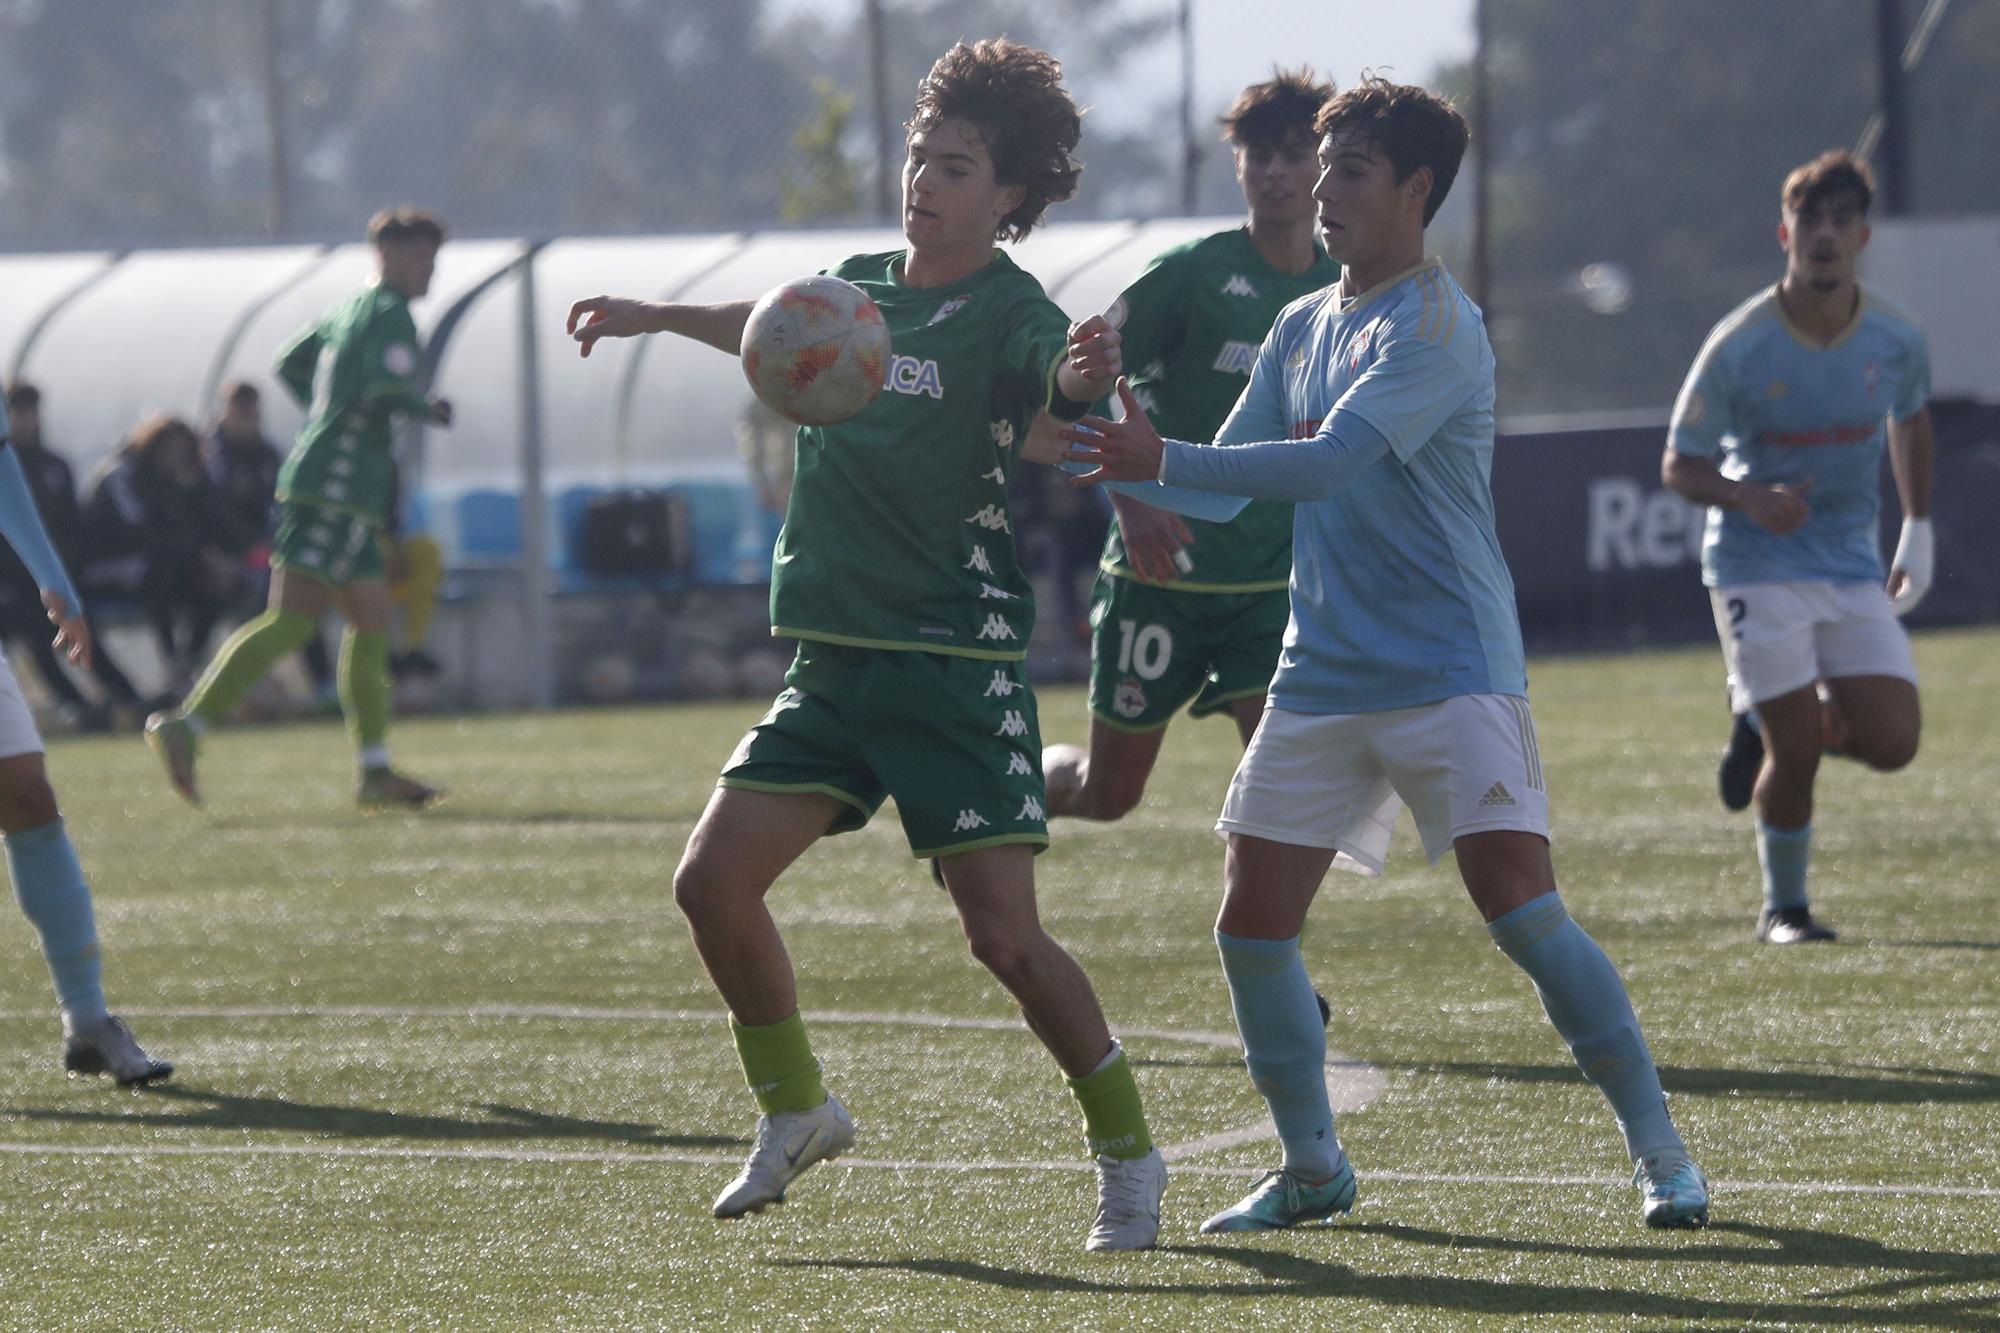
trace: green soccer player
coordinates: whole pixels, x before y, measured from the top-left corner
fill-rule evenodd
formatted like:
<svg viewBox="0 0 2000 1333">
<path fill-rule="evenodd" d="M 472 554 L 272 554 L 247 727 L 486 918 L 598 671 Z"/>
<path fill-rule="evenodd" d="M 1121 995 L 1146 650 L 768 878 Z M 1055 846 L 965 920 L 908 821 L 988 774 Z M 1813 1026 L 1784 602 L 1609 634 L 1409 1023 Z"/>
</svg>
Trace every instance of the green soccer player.
<svg viewBox="0 0 2000 1333">
<path fill-rule="evenodd" d="M 307 419 L 278 479 L 279 522 L 270 561 L 273 573 L 266 613 L 245 624 L 229 639 L 179 707 L 149 717 L 145 731 L 178 793 L 198 805 L 195 765 L 199 737 L 209 725 L 223 721 L 275 662 L 306 645 L 331 607 L 348 621 L 337 674 L 341 704 L 359 759 L 358 801 L 362 808 L 423 807 L 440 792 L 390 768 L 387 734 L 391 703 L 388 663 L 392 612 L 382 542 L 396 486 L 391 423 L 399 413 L 449 425 L 450 403 L 425 397 L 419 385 L 419 342 L 408 302 L 427 293 L 445 231 L 436 218 L 420 210 L 404 208 L 377 213 L 367 228 L 378 266 L 378 279 L 301 333 L 281 354 L 276 373 L 307 411 Z"/>
<path fill-rule="evenodd" d="M 1258 724 L 1289 620 L 1293 505 L 1257 500 L 1227 522 L 1187 520 L 1123 495 L 1112 496 L 1115 513 L 1094 594 L 1089 746 L 1053 745 L 1043 755 L 1050 815 L 1115 821 L 1137 807 L 1173 717 L 1185 706 L 1195 718 L 1227 711 L 1246 745 Z M 1317 173 L 1314 115 L 1335 90 L 1304 68 L 1243 89 L 1223 120 L 1248 212 L 1248 223 L 1165 251 L 1119 296 L 1108 316 L 1120 329 L 1135 395 L 1165 435 L 1210 440 L 1242 393 L 1259 347 L 1278 313 L 1293 300 L 1337 282 L 1340 270 L 1316 239 L 1313 185 Z"/>
<path fill-rule="evenodd" d="M 778 876 L 820 838 L 858 828 L 893 794 L 912 854 L 938 861 L 973 954 L 1007 987 L 1063 1072 L 1081 1107 L 1100 1192 L 1088 1249 L 1133 1250 L 1154 1244 L 1166 1170 L 1150 1139 L 1135 1080 L 1083 970 L 1041 926 L 1035 904 L 1033 854 L 1047 844 L 1036 705 L 1022 665 L 1035 614 L 1031 586 L 1017 562 L 1006 479 L 1023 461 L 1052 462 L 1062 451 L 1055 420 L 1076 418 L 1116 380 L 1120 335 L 1098 316 L 1074 328 L 1036 281 L 995 248 L 995 239 L 1019 239 L 1075 188 L 1080 116 L 1050 55 L 1001 39 L 954 46 L 925 76 L 907 132 L 902 221 L 908 249 L 849 258 L 830 272 L 859 286 L 879 305 L 893 340 L 886 388 L 854 419 L 798 432 L 796 474 L 775 556 L 771 600 L 774 633 L 800 641 L 785 689 L 728 761 L 675 874 L 675 897 L 728 1011 L 737 1052 L 762 1115 L 748 1163 L 715 1201 L 715 1214 L 732 1218 L 779 1201 L 800 1172 L 849 1148 L 856 1132 L 846 1108 L 827 1091 L 800 1015 L 792 965 L 764 899 Z M 569 327 L 587 355 L 596 338 L 668 331 L 735 352 L 752 302 L 690 307 L 593 296 L 572 307 Z"/>
</svg>

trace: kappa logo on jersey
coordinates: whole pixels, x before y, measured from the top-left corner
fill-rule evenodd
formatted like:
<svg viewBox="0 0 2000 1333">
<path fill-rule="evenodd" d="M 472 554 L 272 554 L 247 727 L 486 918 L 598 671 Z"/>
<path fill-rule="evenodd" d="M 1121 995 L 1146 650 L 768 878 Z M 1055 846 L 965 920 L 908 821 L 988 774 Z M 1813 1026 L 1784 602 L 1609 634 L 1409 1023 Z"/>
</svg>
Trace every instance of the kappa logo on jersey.
<svg viewBox="0 0 2000 1333">
<path fill-rule="evenodd" d="M 1010 752 L 1009 761 L 1005 772 L 1007 776 L 1022 775 L 1031 775 L 1033 770 L 1029 763 L 1026 755 L 1018 751 Z"/>
<path fill-rule="evenodd" d="M 1252 372 L 1258 351 L 1258 344 L 1231 339 L 1223 344 L 1211 368 L 1218 372 L 1248 375 Z"/>
<path fill-rule="evenodd" d="M 1121 717 L 1130 719 L 1140 716 L 1146 710 L 1148 702 L 1143 688 L 1135 678 L 1125 678 L 1115 689 L 1112 704 L 1113 711 Z"/>
<path fill-rule="evenodd" d="M 1011 532 L 1007 514 L 999 505 L 989 503 L 966 519 L 965 523 L 977 525 L 989 530 Z M 986 572 L 991 572 L 989 567 Z"/>
<path fill-rule="evenodd" d="M 1004 418 L 990 423 L 990 432 L 996 446 L 1003 450 L 1011 448 L 1015 440 L 1015 431 L 1012 423 Z"/>
<path fill-rule="evenodd" d="M 981 479 L 988 480 L 1000 485 L 1005 485 L 1006 479 L 1004 471 L 997 466 L 989 472 L 981 475 Z"/>
<path fill-rule="evenodd" d="M 982 545 L 975 545 L 969 559 L 961 568 L 989 575 L 993 573 L 993 569 Z"/>
<path fill-rule="evenodd" d="M 1009 698 L 1013 692 L 1026 687 L 1016 680 L 1003 668 L 996 668 L 983 696 Z"/>
<path fill-rule="evenodd" d="M 953 832 L 961 832 L 989 826 L 989 822 L 975 811 L 970 809 L 963 809 L 958 814 L 953 828 Z"/>
<path fill-rule="evenodd" d="M 910 396 L 923 395 L 940 400 L 944 395 L 938 363 L 932 359 L 920 360 L 914 357 L 892 353 L 884 387 L 897 393 Z"/>
<path fill-rule="evenodd" d="M 1240 274 L 1232 274 L 1226 283 L 1222 284 L 1221 291 L 1225 294 L 1241 297 L 1254 298 L 1258 295 L 1256 290 L 1250 282 Z"/>
<path fill-rule="evenodd" d="M 341 500 L 346 498 L 348 489 L 345 484 L 337 481 L 330 481 L 325 485 L 323 493 L 328 500 Z"/>
<path fill-rule="evenodd" d="M 1149 385 L 1132 389 L 1133 397 L 1143 410 L 1149 414 L 1156 414 L 1158 409 L 1156 400 Z"/>
<path fill-rule="evenodd" d="M 966 305 L 971 298 L 969 294 L 960 294 L 951 298 L 941 305 L 931 319 L 927 322 L 927 326 L 941 323 Z"/>
<path fill-rule="evenodd" d="M 412 375 L 417 367 L 418 361 L 416 349 L 407 343 L 393 343 L 385 349 L 383 355 L 383 366 L 392 374 L 400 378 L 406 378 Z"/>
<path fill-rule="evenodd" d="M 1045 818 L 1044 810 L 1039 800 L 1031 794 L 1024 798 L 1023 806 L 1016 817 L 1017 821 L 1026 819 L 1041 820 Z"/>
<path fill-rule="evenodd" d="M 1016 599 L 1018 595 L 982 582 L 981 586 L 980 599 L 985 600 L 1001 599 L 1008 600 Z"/>
<path fill-rule="evenodd" d="M 1017 638 L 1016 633 L 1000 613 L 991 613 L 975 638 L 981 640 L 1012 640 Z"/>
<path fill-rule="evenodd" d="M 1029 729 L 1020 710 L 1009 709 L 1004 712 L 1002 722 L 995 735 L 1010 737 L 1017 737 L 1025 735 Z"/>
</svg>

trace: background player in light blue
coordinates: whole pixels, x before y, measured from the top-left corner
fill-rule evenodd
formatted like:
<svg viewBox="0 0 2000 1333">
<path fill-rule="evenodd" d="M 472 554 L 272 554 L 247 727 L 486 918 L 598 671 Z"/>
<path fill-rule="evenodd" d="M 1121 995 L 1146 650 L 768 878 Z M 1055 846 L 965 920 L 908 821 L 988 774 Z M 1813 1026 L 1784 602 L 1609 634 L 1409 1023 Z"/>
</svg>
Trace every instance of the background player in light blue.
<svg viewBox="0 0 2000 1333">
<path fill-rule="evenodd" d="M 122 1085 L 149 1084 L 171 1076 L 173 1065 L 153 1059 L 138 1044 L 123 1021 L 108 1012 L 101 982 L 101 958 L 91 895 L 46 774 L 42 742 L 11 670 L 0 655 L 0 828 L 17 900 L 36 931 L 57 992 L 64 1035 L 64 1065 L 72 1073 L 108 1073 Z M 81 603 L 44 528 L 11 441 L 6 411 L 0 406 L 0 532 L 34 578 L 49 618 L 57 628 L 54 647 L 87 668 L 93 645 Z"/>
<path fill-rule="evenodd" d="M 1916 754 L 1921 718 L 1909 639 L 1895 617 L 1915 607 L 1933 578 L 1933 541 L 1929 519 L 1933 446 L 1927 344 L 1911 319 L 1856 283 L 1856 262 L 1868 239 L 1872 181 L 1865 165 L 1836 149 L 1794 170 L 1785 181 L 1778 237 L 1788 259 L 1783 280 L 1742 304 L 1710 332 L 1676 404 L 1661 471 L 1669 488 L 1710 508 L 1702 555 L 1737 719 L 1720 773 L 1724 804 L 1738 810 L 1755 799 L 1765 899 L 1756 937 L 1775 944 L 1832 940 L 1835 934 L 1810 912 L 1806 887 L 1815 776 L 1824 749 L 1887 771 L 1905 767 Z M 1886 438 L 1904 515 L 1901 539 L 1885 579 L 1878 545 L 1880 468 Z"/>
<path fill-rule="evenodd" d="M 1398 797 L 1410 807 L 1431 858 L 1454 850 L 1463 880 L 1498 946 L 1532 977 L 1548 1014 L 1585 1074 L 1613 1104 L 1651 1226 L 1698 1225 L 1708 1217 L 1707 1184 L 1670 1120 L 1656 1071 L 1617 970 L 1568 914 L 1556 889 L 1547 836 L 1547 803 L 1530 710 L 1512 583 L 1496 538 L 1488 482 L 1493 444 L 1494 364 L 1480 313 L 1424 247 L 1424 229 L 1448 191 L 1470 136 L 1456 109 L 1426 90 L 1373 78 L 1332 100 L 1319 115 L 1319 221 L 1329 254 L 1344 266 L 1340 285 L 1289 306 L 1263 343 L 1249 385 L 1214 446 L 1161 440 L 1123 382 L 1124 422 L 1092 418 L 1066 431 L 1073 461 L 1097 467 L 1080 481 L 1160 479 L 1173 487 L 1295 501 L 1291 624 L 1264 718 L 1232 782 L 1217 828 L 1227 836 L 1226 888 L 1216 934 L 1249 1067 L 1278 1127 L 1285 1158 L 1243 1201 L 1209 1219 L 1204 1231 L 1268 1230 L 1349 1210 L 1355 1177 L 1337 1141 L 1323 1074 L 1325 1041 L 1297 941 L 1308 909 L 1337 851 L 1379 871 Z"/>
</svg>

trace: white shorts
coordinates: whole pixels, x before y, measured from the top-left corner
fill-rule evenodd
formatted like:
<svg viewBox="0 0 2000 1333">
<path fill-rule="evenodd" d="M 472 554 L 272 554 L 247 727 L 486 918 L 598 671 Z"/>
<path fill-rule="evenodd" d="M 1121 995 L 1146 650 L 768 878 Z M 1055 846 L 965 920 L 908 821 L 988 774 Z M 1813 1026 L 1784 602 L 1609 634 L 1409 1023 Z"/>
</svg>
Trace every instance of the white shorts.
<svg viewBox="0 0 2000 1333">
<path fill-rule="evenodd" d="M 1740 714 L 1760 703 L 1810 686 L 1817 680 L 1861 676 L 1886 676 L 1917 682 L 1910 639 L 1893 613 L 1883 587 L 1871 583 L 1787 582 L 1740 585 L 1711 589 L 1711 600 L 1727 669 L 1731 710 Z"/>
<path fill-rule="evenodd" d="M 1548 837 L 1548 805 L 1532 716 L 1524 697 L 1487 694 L 1456 697 L 1421 707 L 1366 714 L 1309 715 L 1268 708 L 1233 777 L 1216 831 L 1245 834 L 1287 844 L 1336 849 L 1366 873 L 1381 874 L 1399 804 L 1408 803 L 1427 854 L 1434 863 L 1464 834 L 1511 829 Z"/>
<path fill-rule="evenodd" d="M 4 654 L 0 651 L 0 758 L 8 758 L 23 754 L 43 752 L 44 746 L 31 713 L 22 696 L 18 682 Z"/>
</svg>

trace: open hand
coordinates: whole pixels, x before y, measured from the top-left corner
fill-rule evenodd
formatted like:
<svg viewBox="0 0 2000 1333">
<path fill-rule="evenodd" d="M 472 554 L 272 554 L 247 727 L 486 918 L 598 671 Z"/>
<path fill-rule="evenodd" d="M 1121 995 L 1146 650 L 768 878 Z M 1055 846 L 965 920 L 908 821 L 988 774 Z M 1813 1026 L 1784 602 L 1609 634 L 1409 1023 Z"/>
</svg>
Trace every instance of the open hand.
<svg viewBox="0 0 2000 1333">
<path fill-rule="evenodd" d="M 1127 379 L 1121 376 L 1116 386 L 1125 414 L 1120 422 L 1090 415 L 1061 429 L 1058 434 L 1072 446 L 1065 452 L 1064 461 L 1090 465 L 1094 470 L 1072 476 L 1072 485 L 1096 485 L 1108 481 L 1150 481 L 1158 479 L 1164 444 L 1134 396 Z"/>
</svg>

